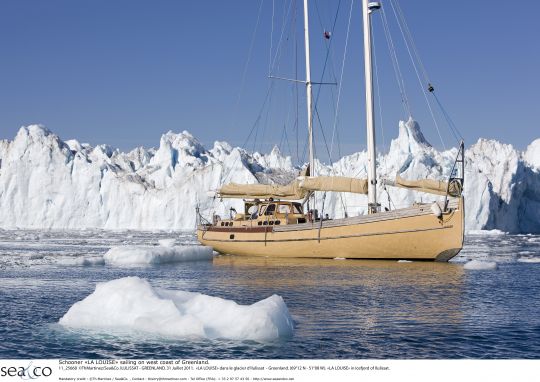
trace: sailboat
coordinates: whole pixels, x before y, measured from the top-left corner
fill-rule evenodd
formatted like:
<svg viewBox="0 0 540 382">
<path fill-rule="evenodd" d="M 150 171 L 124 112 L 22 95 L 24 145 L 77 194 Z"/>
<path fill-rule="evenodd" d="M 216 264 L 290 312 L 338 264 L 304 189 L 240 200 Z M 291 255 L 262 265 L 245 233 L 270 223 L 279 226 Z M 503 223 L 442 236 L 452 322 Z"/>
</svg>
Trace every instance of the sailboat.
<svg viewBox="0 0 540 382">
<path fill-rule="evenodd" d="M 464 199 L 462 194 L 464 179 L 464 150 L 462 141 L 447 182 L 430 179 L 406 180 L 397 175 L 393 180 L 385 179 L 377 180 L 374 115 L 371 28 L 371 14 L 381 7 L 380 3 L 362 0 L 364 41 L 365 90 L 368 164 L 367 179 L 338 176 L 316 176 L 314 169 L 312 83 L 310 76 L 308 2 L 304 0 L 304 22 L 306 65 L 306 91 L 308 115 L 309 151 L 309 164 L 301 175 L 287 185 L 247 184 L 226 183 L 216 192 L 220 198 L 239 198 L 244 200 L 244 211 L 227 220 L 214 215 L 212 221 L 206 221 L 198 213 L 197 237 L 201 244 L 213 247 L 219 253 L 235 255 L 293 258 L 399 259 L 436 261 L 445 262 L 458 254 L 462 248 L 464 237 Z M 316 210 L 304 209 L 313 194 L 320 191 L 368 194 L 367 214 L 337 219 L 319 216 Z M 441 200 L 430 203 L 416 203 L 406 208 L 383 210 L 377 200 L 377 188 L 382 186 L 397 187 L 441 196 Z"/>
</svg>

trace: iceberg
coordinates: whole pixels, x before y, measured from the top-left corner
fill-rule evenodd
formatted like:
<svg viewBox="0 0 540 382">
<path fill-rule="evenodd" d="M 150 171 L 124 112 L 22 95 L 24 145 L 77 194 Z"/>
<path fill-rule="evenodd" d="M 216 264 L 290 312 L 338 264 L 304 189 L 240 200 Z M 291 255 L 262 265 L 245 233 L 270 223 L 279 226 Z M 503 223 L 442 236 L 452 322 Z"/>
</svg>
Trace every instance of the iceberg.
<svg viewBox="0 0 540 382">
<path fill-rule="evenodd" d="M 92 146 L 73 139 L 65 141 L 40 124 L 20 128 L 14 140 L 0 140 L 0 228 L 15 229 L 79 229 L 90 228 L 113 229 L 164 230 L 194 229 L 196 220 L 196 205 L 203 214 L 227 216 L 231 207 L 241 210 L 242 200 L 219 200 L 208 194 L 226 183 L 244 183 L 287 184 L 297 176 L 300 169 L 294 166 L 291 159 L 275 148 L 269 154 L 251 153 L 242 148 L 234 148 L 225 142 L 215 142 L 213 148 L 207 150 L 190 132 L 168 133 L 161 136 L 158 148 L 138 148 L 126 153 L 105 145 Z M 533 141 L 523 153 L 509 145 L 494 140 L 480 139 L 466 150 L 465 176 L 466 230 L 498 230 L 511 233 L 540 233 L 540 139 Z M 393 139 L 388 153 L 379 153 L 377 159 L 381 178 L 394 179 L 397 173 L 405 179 L 447 179 L 458 149 L 439 151 L 426 140 L 417 122 L 411 119 L 399 123 L 397 138 Z M 326 195 L 323 213 L 338 218 L 366 213 L 367 199 L 365 195 L 330 193 Z M 342 158 L 331 165 L 317 162 L 318 174 L 322 176 L 333 175 L 349 177 L 362 177 L 366 174 L 367 154 L 363 151 Z M 415 201 L 432 202 L 436 196 L 414 193 L 401 189 L 388 188 L 388 194 L 380 187 L 378 197 L 385 207 L 389 196 L 395 206 L 408 205 Z"/>
<path fill-rule="evenodd" d="M 176 290 L 169 290 L 152 287 L 148 281 L 137 277 L 126 277 L 103 283 L 98 283 L 94 292 L 82 300 L 75 303 L 58 322 L 65 327 L 93 329 L 112 331 L 116 329 L 140 331 L 151 334 L 179 338 L 198 338 L 267 341 L 275 340 L 282 337 L 289 337 L 293 335 L 293 321 L 281 296 L 274 295 L 250 305 L 240 305 L 233 301 L 198 293 Z"/>
</svg>

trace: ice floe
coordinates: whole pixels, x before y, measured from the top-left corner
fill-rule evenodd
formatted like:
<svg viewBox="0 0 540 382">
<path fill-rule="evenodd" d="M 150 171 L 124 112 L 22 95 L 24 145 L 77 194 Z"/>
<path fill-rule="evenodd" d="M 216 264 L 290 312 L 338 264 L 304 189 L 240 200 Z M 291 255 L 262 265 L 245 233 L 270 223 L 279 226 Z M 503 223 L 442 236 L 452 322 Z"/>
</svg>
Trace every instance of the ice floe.
<svg viewBox="0 0 540 382">
<path fill-rule="evenodd" d="M 61 257 L 55 260 L 57 265 L 72 266 L 91 266 L 104 265 L 105 263 L 103 256 L 83 256 L 73 257 Z"/>
<path fill-rule="evenodd" d="M 234 301 L 192 292 L 154 288 L 147 280 L 136 277 L 126 277 L 103 283 L 98 283 L 94 292 L 84 299 L 74 304 L 60 320 L 60 324 L 67 327 L 110 330 L 116 329 L 141 331 L 158 335 L 182 338 L 196 337 L 213 339 L 218 338 L 241 340 L 267 341 L 283 337 L 290 337 L 293 333 L 293 321 L 281 296 L 274 295 L 250 305 L 239 305 Z"/>
<path fill-rule="evenodd" d="M 540 257 L 522 257 L 517 259 L 518 262 L 527 263 L 540 263 Z"/>
<path fill-rule="evenodd" d="M 159 240 L 158 241 L 159 245 L 166 247 L 174 247 L 175 245 L 176 239 L 161 239 Z"/>
<path fill-rule="evenodd" d="M 507 233 L 497 229 L 492 229 L 494 230 L 468 230 L 467 233 L 469 235 L 497 235 L 495 236 L 502 235 L 506 235 Z"/>
<path fill-rule="evenodd" d="M 119 246 L 113 247 L 104 255 L 104 259 L 107 264 L 118 265 L 155 264 L 209 260 L 213 259 L 213 251 L 211 247 L 197 246 L 137 246 L 130 245 L 126 246 Z"/>
<path fill-rule="evenodd" d="M 471 270 L 493 270 L 497 268 L 497 264 L 496 262 L 486 261 L 475 260 L 471 260 L 464 265 L 464 269 Z"/>
</svg>

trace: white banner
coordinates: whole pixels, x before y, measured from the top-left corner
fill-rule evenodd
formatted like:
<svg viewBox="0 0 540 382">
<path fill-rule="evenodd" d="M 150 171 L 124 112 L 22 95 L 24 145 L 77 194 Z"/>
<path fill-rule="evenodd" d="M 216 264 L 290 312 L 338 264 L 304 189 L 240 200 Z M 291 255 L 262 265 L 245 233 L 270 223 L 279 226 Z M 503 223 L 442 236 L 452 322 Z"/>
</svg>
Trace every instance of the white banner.
<svg viewBox="0 0 540 382">
<path fill-rule="evenodd" d="M 260 381 L 333 381 L 337 382 L 358 381 L 409 381 L 422 382 L 466 380 L 477 378 L 489 381 L 534 380 L 540 369 L 540 360 L 512 360 L 503 361 L 479 360 L 417 360 L 411 361 L 391 360 L 199 360 L 174 359 L 170 360 L 0 360 L 0 381 L 32 380 L 37 381 L 68 381 L 79 382 L 110 381 L 169 382 L 184 381 L 188 382 L 203 381 Z"/>
</svg>

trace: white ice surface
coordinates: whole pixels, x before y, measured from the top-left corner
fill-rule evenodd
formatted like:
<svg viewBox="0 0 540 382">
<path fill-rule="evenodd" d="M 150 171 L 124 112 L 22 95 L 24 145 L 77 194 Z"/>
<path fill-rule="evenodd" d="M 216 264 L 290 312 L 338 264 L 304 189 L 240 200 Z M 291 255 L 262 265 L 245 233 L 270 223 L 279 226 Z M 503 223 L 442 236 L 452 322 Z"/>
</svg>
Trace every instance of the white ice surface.
<svg viewBox="0 0 540 382">
<path fill-rule="evenodd" d="M 91 146 L 71 140 L 65 142 L 41 125 L 21 127 L 14 140 L 0 140 L 0 228 L 39 228 L 70 229 L 91 228 L 148 230 L 159 229 L 193 229 L 196 220 L 195 205 L 208 219 L 214 211 L 221 216 L 227 216 L 230 207 L 242 210 L 242 200 L 215 201 L 207 192 L 218 189 L 223 182 L 252 183 L 286 183 L 298 175 L 299 169 L 292 166 L 291 158 L 274 149 L 270 154 L 251 153 L 241 148 L 233 148 L 225 142 L 215 142 L 213 148 L 207 150 L 189 132 L 163 134 L 157 149 L 137 148 L 125 154 L 106 145 Z M 466 168 L 465 193 L 467 230 L 496 229 L 506 232 L 540 232 L 540 140 L 534 141 L 523 153 L 508 145 L 492 140 L 480 139 L 466 150 Z M 438 151 L 427 142 L 416 121 L 399 122 L 399 128 L 388 153 L 378 153 L 379 177 L 393 179 L 397 173 L 407 179 L 447 179 L 458 150 Z M 317 162 L 318 174 L 366 177 L 367 153 L 363 151 L 342 158 L 331 165 Z M 336 193 L 327 193 L 324 212 L 335 218 L 344 216 L 344 204 L 349 216 L 366 213 L 367 199 L 365 195 L 343 194 L 343 200 Z M 388 187 L 393 204 L 400 208 L 415 201 L 430 202 L 435 196 Z M 386 206 L 386 192 L 379 187 L 379 200 Z"/>
<path fill-rule="evenodd" d="M 464 265 L 464 269 L 471 270 L 493 270 L 497 268 L 497 263 L 495 262 L 476 260 L 471 260 Z"/>
<path fill-rule="evenodd" d="M 174 247 L 176 240 L 177 239 L 171 238 L 169 239 L 162 239 L 158 240 L 159 245 L 166 247 Z"/>
<path fill-rule="evenodd" d="M 105 263 L 103 256 L 81 256 L 79 257 L 61 257 L 57 258 L 55 262 L 59 265 L 72 266 L 89 266 L 104 265 Z"/>
<path fill-rule="evenodd" d="M 521 257 L 517 259 L 518 262 L 529 263 L 540 263 L 540 258 L 538 257 Z"/>
<path fill-rule="evenodd" d="M 467 233 L 469 235 L 503 235 L 507 234 L 507 233 L 500 230 L 494 229 L 492 230 L 468 230 Z"/>
<path fill-rule="evenodd" d="M 104 255 L 104 259 L 107 264 L 118 265 L 145 264 L 154 264 L 210 260 L 213 258 L 213 251 L 211 247 L 197 246 L 175 246 L 171 247 L 161 246 L 139 246 L 130 245 L 126 246 L 119 246 L 113 247 Z"/>
<path fill-rule="evenodd" d="M 280 296 L 274 295 L 250 305 L 240 305 L 233 301 L 198 293 L 160 289 L 152 287 L 146 280 L 136 277 L 127 277 L 103 283 L 98 283 L 94 292 L 83 300 L 74 304 L 60 320 L 60 324 L 68 327 L 102 329 L 106 330 L 115 328 L 141 331 L 160 335 L 183 338 L 188 337 L 217 338 L 264 341 L 272 340 L 282 337 L 290 337 L 293 333 L 293 322 L 285 303 Z"/>
</svg>

